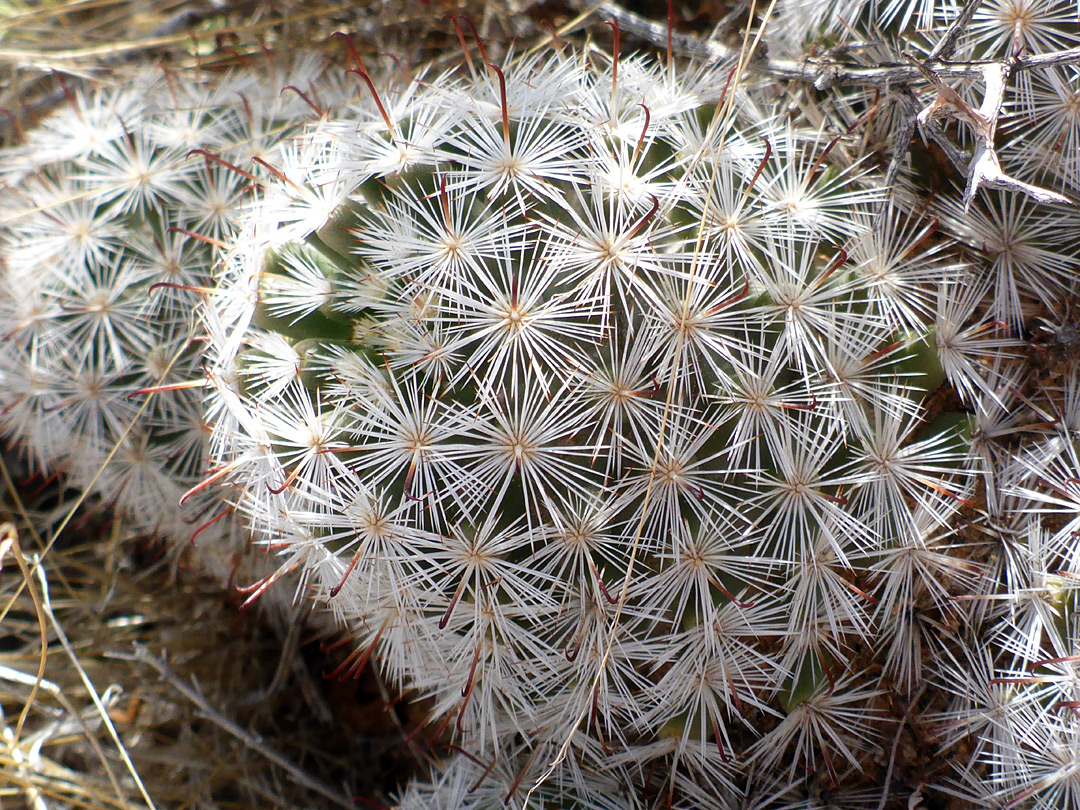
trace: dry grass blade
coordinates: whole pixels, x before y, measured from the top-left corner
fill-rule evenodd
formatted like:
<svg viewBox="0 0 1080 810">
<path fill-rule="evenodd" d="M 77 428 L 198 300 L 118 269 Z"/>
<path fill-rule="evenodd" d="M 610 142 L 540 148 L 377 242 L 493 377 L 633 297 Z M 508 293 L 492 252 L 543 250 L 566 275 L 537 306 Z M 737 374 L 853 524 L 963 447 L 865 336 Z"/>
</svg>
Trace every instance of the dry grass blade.
<svg viewBox="0 0 1080 810">
<path fill-rule="evenodd" d="M 411 63 L 446 57 L 450 50 L 445 36 L 432 29 L 438 15 L 425 3 L 357 3 L 328 0 L 288 0 L 274 3 L 246 0 L 183 2 L 176 0 L 137 0 L 132 4 L 109 0 L 0 0 L 0 144 L 22 136 L 26 128 L 70 95 L 80 82 L 109 80 L 109 70 L 130 62 L 161 64 L 171 70 L 199 70 L 237 65 L 271 52 L 293 53 L 300 42 L 307 50 L 337 51 L 331 36 L 338 31 L 356 33 L 359 47 L 378 51 L 397 50 Z M 533 27 L 523 15 L 510 19 L 491 14 L 488 6 L 472 1 L 451 4 L 456 13 L 470 13 L 484 32 L 514 37 Z"/>
<path fill-rule="evenodd" d="M 50 550 L 43 556 L 20 553 L 15 525 L 4 526 L 4 566 L 0 576 L 0 798 L 3 808 L 75 806 L 97 810 L 167 807 L 343 806 L 342 785 L 350 794 L 379 795 L 408 773 L 408 757 L 401 749 L 402 732 L 376 707 L 386 703 L 373 684 L 324 685 L 309 669 L 333 668 L 300 635 L 299 652 L 283 661 L 280 636 L 255 612 L 239 612 L 234 598 L 181 567 L 173 572 L 153 562 L 162 550 L 151 541 L 126 542 L 121 525 L 83 511 L 58 539 L 45 534 Z M 199 683 L 200 706 L 139 664 L 116 656 L 138 647 L 148 648 L 155 657 L 167 649 L 175 683 Z M 41 527 L 57 523 L 40 509 L 12 505 L 10 493 L 0 510 L 23 513 Z M 67 510 L 39 501 L 54 516 Z M 218 714 L 208 721 L 206 706 L 215 706 Z"/>
<path fill-rule="evenodd" d="M 24 585 L 37 621 L 39 646 L 36 674 L 32 677 L 15 668 L 4 666 L 0 678 L 11 683 L 31 686 L 13 729 L 5 724 L 2 732 L 6 745 L 4 755 L 10 757 L 12 770 L 31 804 L 36 806 L 44 789 L 39 783 L 43 778 L 46 786 L 54 781 L 59 771 L 62 784 L 70 781 L 65 770 L 41 757 L 41 748 L 50 739 L 76 728 L 89 731 L 91 724 L 104 723 L 110 730 L 114 741 L 147 805 L 153 807 L 112 725 L 104 702 L 90 683 L 56 620 L 49 600 L 47 580 L 37 555 L 25 558 L 19 540 L 19 534 L 13 523 L 0 524 L 0 572 L 5 556 L 15 561 L 22 579 L 0 616 L 6 616 L 18 601 Z M 94 712 L 89 716 L 76 711 L 59 686 L 45 680 L 49 641 L 49 635 L 46 619 L 51 623 L 94 702 Z M 24 739 L 23 733 L 29 714 L 38 707 L 37 700 L 42 687 L 54 698 L 70 716 L 64 721 L 55 721 Z M 106 755 L 95 736 L 88 733 L 87 737 L 108 779 L 114 796 L 125 806 L 124 793 Z M 112 798 L 102 801 L 112 805 Z"/>
</svg>

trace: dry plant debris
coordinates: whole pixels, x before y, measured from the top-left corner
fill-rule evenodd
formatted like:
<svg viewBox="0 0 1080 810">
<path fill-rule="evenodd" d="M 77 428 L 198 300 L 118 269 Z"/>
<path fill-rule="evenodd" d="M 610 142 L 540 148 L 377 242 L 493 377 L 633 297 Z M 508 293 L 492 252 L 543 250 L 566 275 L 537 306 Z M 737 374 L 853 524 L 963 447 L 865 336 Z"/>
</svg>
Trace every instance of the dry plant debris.
<svg viewBox="0 0 1080 810">
<path fill-rule="evenodd" d="M 74 806 L 97 810 L 139 808 L 351 807 L 354 796 L 385 797 L 416 767 L 403 737 L 417 730 L 409 704 L 394 705 L 371 672 L 363 681 L 329 682 L 322 676 L 336 665 L 302 615 L 271 617 L 257 611 L 239 611 L 239 600 L 180 564 L 171 568 L 152 539 L 126 537 L 122 524 L 108 519 L 100 504 L 81 510 L 71 523 L 55 516 L 71 514 L 49 504 L 47 513 L 22 507 L 9 489 L 0 530 L 0 807 L 35 810 Z M 58 529 L 40 538 L 33 528 L 51 525 Z M 38 500 L 58 496 L 48 486 Z"/>
</svg>

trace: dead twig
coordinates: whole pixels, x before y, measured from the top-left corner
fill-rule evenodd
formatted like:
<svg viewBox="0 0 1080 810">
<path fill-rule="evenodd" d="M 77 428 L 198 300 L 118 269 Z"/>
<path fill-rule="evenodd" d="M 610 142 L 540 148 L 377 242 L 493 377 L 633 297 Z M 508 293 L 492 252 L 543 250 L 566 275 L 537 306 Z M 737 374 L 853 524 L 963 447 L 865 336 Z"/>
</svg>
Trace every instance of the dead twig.
<svg viewBox="0 0 1080 810">
<path fill-rule="evenodd" d="M 919 69 L 909 64 L 889 63 L 872 66 L 860 66 L 842 62 L 830 56 L 809 56 L 799 60 L 774 58 L 761 53 L 746 66 L 750 72 L 778 79 L 808 82 L 821 91 L 838 85 L 871 87 L 885 89 L 917 83 L 923 76 Z M 658 47 L 666 47 L 668 33 L 666 24 L 658 23 L 626 9 L 611 0 L 605 0 L 597 4 L 582 0 L 570 0 L 573 6 L 589 13 L 609 16 L 616 21 L 623 32 L 629 33 Z M 672 48 L 683 56 L 708 62 L 733 62 L 739 58 L 739 50 L 713 41 L 674 32 L 672 36 Z M 1080 63 L 1080 47 L 1043 54 L 1020 56 L 1013 60 L 1013 72 Z M 986 65 L 1001 64 L 992 60 L 977 60 L 962 62 L 948 62 L 938 57 L 924 61 L 938 76 L 956 79 L 980 78 Z"/>
<path fill-rule="evenodd" d="M 932 104 L 913 116 L 909 110 L 897 139 L 887 175 L 888 187 L 892 188 L 910 144 L 915 120 L 945 152 L 951 161 L 968 178 L 963 201 L 967 209 L 982 186 L 1024 193 L 1041 203 L 1073 205 L 1073 201 L 1063 195 L 1012 177 L 1003 171 L 993 142 L 1008 82 L 1019 71 L 1080 63 L 1080 47 L 1040 55 L 1012 56 L 1004 60 L 944 61 L 953 53 L 964 30 L 982 1 L 969 0 L 927 58 L 920 61 L 905 53 L 908 64 L 884 64 L 873 66 L 858 66 L 839 61 L 832 52 L 823 56 L 808 56 L 800 60 L 776 59 L 761 53 L 746 65 L 747 70 L 776 79 L 806 82 L 821 91 L 837 85 L 874 87 L 906 98 L 908 107 L 914 99 L 910 88 L 921 80 L 930 83 L 938 92 Z M 584 0 L 571 0 L 576 7 L 613 18 L 621 29 L 658 46 L 670 45 L 682 55 L 708 62 L 735 62 L 740 51 L 710 40 L 669 32 L 668 27 L 630 11 L 609 0 L 593 5 Z M 944 135 L 936 120 L 950 116 L 966 122 L 975 132 L 976 145 L 970 159 Z M 972 108 L 944 79 L 971 79 L 982 79 L 986 88 L 979 110 Z"/>
<path fill-rule="evenodd" d="M 937 90 L 935 100 L 918 114 L 917 119 L 921 126 L 945 117 L 954 117 L 970 126 L 974 133 L 976 143 L 973 156 L 966 169 L 967 183 L 963 200 L 967 211 L 979 188 L 986 187 L 1014 191 L 1026 194 L 1041 203 L 1070 205 L 1074 202 L 1070 198 L 1044 188 L 1015 179 L 1003 172 L 995 147 L 995 134 L 1003 103 L 1007 81 L 1013 72 L 1014 60 L 1010 59 L 983 65 L 982 72 L 985 88 L 982 104 L 977 110 L 965 101 L 958 93 L 943 82 L 929 66 L 905 55 Z"/>
<path fill-rule="evenodd" d="M 963 32 L 977 10 L 982 5 L 982 0 L 967 0 L 961 12 L 950 24 L 944 35 L 931 51 L 927 60 L 934 61 L 941 59 L 947 59 L 952 56 Z"/>
</svg>

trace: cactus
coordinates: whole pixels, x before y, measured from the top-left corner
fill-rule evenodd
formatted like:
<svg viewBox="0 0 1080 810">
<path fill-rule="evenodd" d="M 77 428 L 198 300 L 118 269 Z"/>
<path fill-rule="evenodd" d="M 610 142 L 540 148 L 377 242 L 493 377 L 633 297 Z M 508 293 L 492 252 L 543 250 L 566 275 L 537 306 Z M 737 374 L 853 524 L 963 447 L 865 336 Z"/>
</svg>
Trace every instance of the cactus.
<svg viewBox="0 0 1080 810">
<path fill-rule="evenodd" d="M 193 498 L 184 512 L 178 506 L 181 496 L 203 478 L 208 430 L 197 385 L 202 361 L 194 314 L 204 290 L 213 283 L 214 244 L 232 238 L 248 180 L 192 151 L 212 149 L 216 158 L 245 164 L 304 122 L 305 103 L 294 94 L 279 95 L 287 76 L 302 88 L 321 79 L 322 61 L 306 57 L 287 70 L 270 63 L 213 79 L 141 68 L 113 86 L 93 87 L 47 117 L 26 142 L 7 151 L 1 183 L 11 196 L 3 214 L 0 316 L 5 331 L 0 350 L 0 431 L 24 450 L 32 469 L 48 475 L 63 473 L 69 486 L 101 495 L 134 525 L 185 546 L 216 501 L 206 496 Z"/>
<path fill-rule="evenodd" d="M 348 677 L 374 660 L 400 685 L 426 695 L 463 750 L 431 800 L 487 807 L 480 793 L 520 804 L 538 779 L 545 797 L 595 795 L 597 779 L 635 795 L 646 788 L 671 797 L 813 790 L 870 771 L 889 721 L 884 694 L 914 695 L 940 646 L 929 628 L 963 618 L 952 596 L 973 590 L 982 570 L 957 539 L 954 522 L 976 493 L 968 419 L 947 412 L 929 419 L 926 398 L 954 368 L 934 312 L 935 294 L 950 302 L 971 277 L 902 197 L 887 204 L 879 174 L 822 133 L 767 107 L 767 95 L 729 82 L 730 65 L 682 72 L 651 60 L 565 49 L 509 58 L 499 66 L 474 56 L 457 74 L 376 84 L 361 62 L 365 96 L 340 122 L 324 118 L 282 153 L 230 254 L 206 312 L 214 463 L 245 523 L 353 634 L 356 649 L 337 673 Z M 446 800 L 447 782 L 476 788 Z"/>
<path fill-rule="evenodd" d="M 794 91 L 788 98 L 722 59 L 697 67 L 620 51 L 617 24 L 612 54 L 558 42 L 495 61 L 478 38 L 455 71 L 371 72 L 355 52 L 355 91 L 329 79 L 332 105 L 264 92 L 231 107 L 188 87 L 176 108 L 154 108 L 151 91 L 85 100 L 81 119 L 101 122 L 81 144 L 63 131 L 81 116 L 60 116 L 32 139 L 6 178 L 25 195 L 5 236 L 4 316 L 16 326 L 0 351 L 4 426 L 44 469 L 65 466 L 87 487 L 111 447 L 147 462 L 110 465 L 93 486 L 136 514 L 158 500 L 193 502 L 207 526 L 231 513 L 278 564 L 248 589 L 252 603 L 292 572 L 300 595 L 326 605 L 354 642 L 335 678 L 373 666 L 424 697 L 457 750 L 428 781 L 404 788 L 401 807 L 878 807 L 933 796 L 976 806 L 1077 807 L 1080 765 L 1077 622 L 1080 390 L 1074 358 L 1078 216 L 1044 203 L 1078 193 L 1070 67 L 1023 73 L 998 122 L 976 118 L 979 88 L 939 94 L 923 126 L 950 104 L 973 128 L 934 136 L 974 143 L 967 190 L 925 191 L 937 168 L 920 149 L 908 168 L 866 148 L 905 155 L 916 110 L 907 92 Z M 841 19 L 828 4 L 779 2 L 765 62 L 828 36 L 844 54 L 853 24 L 896 31 L 961 14 L 950 3 L 856 5 Z M 1016 9 L 992 2 L 960 44 L 962 57 L 1013 60 L 1017 43 L 1037 52 L 1074 43 L 1057 2 L 1001 31 Z M 1002 175 L 977 182 L 978 154 L 998 160 Z M 212 567 L 224 541 L 208 532 L 197 542 Z M 870 44 L 849 60 L 901 60 Z M 193 346 L 188 325 L 197 300 L 203 340 Z M 145 412 L 126 395 L 156 390 Z M 240 145 L 241 126 L 253 127 L 255 148 Z M 174 536 L 192 533 L 170 514 Z"/>
</svg>

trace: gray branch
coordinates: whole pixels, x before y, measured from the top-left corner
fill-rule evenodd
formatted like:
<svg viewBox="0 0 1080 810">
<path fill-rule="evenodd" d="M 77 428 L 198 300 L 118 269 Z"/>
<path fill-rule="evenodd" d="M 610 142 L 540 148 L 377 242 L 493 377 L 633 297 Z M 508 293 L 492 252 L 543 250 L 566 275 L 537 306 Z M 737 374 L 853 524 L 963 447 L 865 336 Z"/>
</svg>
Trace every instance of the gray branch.
<svg viewBox="0 0 1080 810">
<path fill-rule="evenodd" d="M 934 61 L 951 57 L 966 27 L 981 4 L 983 0 L 967 0 L 962 11 L 950 25 L 945 34 L 929 54 L 928 59 Z"/>
<path fill-rule="evenodd" d="M 993 143 L 1007 83 L 1017 72 L 1080 62 L 1080 47 L 1039 55 L 1009 57 L 1002 60 L 947 61 L 982 0 L 968 0 L 926 60 L 917 60 L 906 53 L 907 64 L 886 63 L 874 66 L 859 66 L 839 61 L 832 53 L 795 60 L 770 58 L 762 48 L 747 65 L 748 71 L 771 78 L 809 83 L 820 91 L 836 86 L 874 87 L 896 95 L 907 109 L 915 104 L 910 87 L 919 82 L 933 86 L 938 91 L 935 100 L 913 118 L 910 109 L 905 110 L 903 126 L 897 140 L 886 178 L 891 189 L 911 140 L 914 121 L 944 150 L 950 160 L 967 179 L 964 201 L 966 209 L 981 186 L 1025 193 L 1041 203 L 1074 204 L 1070 198 L 1006 175 L 1001 166 Z M 588 0 L 570 0 L 580 9 L 609 16 L 625 31 L 655 45 L 666 46 L 670 35 L 673 48 L 683 55 L 710 63 L 734 62 L 740 58 L 740 51 L 715 42 L 681 34 L 669 33 L 667 27 L 627 10 L 611 0 L 592 5 Z M 976 146 L 970 159 L 945 136 L 936 120 L 952 116 L 968 124 L 975 132 Z M 970 107 L 945 79 L 981 78 L 985 88 L 983 102 L 979 110 Z"/>
<path fill-rule="evenodd" d="M 807 57 L 798 60 L 773 58 L 760 54 L 748 64 L 748 70 L 774 78 L 811 83 L 820 91 L 839 85 L 872 87 L 884 89 L 917 83 L 923 78 L 919 69 L 908 64 L 889 63 L 873 66 L 851 65 L 829 57 Z M 604 0 L 598 4 L 583 0 L 572 0 L 572 5 L 581 10 L 610 17 L 625 31 L 658 47 L 667 47 L 668 27 L 626 9 L 611 0 Z M 710 63 L 734 62 L 740 57 L 740 51 L 710 40 L 672 32 L 672 46 L 680 55 Z M 953 63 L 944 60 L 938 56 L 925 62 L 939 77 L 956 79 L 981 78 L 987 65 L 1001 64 L 994 60 L 979 60 Z M 1018 57 L 1012 64 L 1012 72 L 1080 63 L 1080 47 L 1045 54 Z M 954 24 L 947 36 L 958 37 L 961 29 Z M 943 40 L 943 54 L 954 48 Z M 972 15 L 977 3 L 970 3 Z"/>
</svg>

